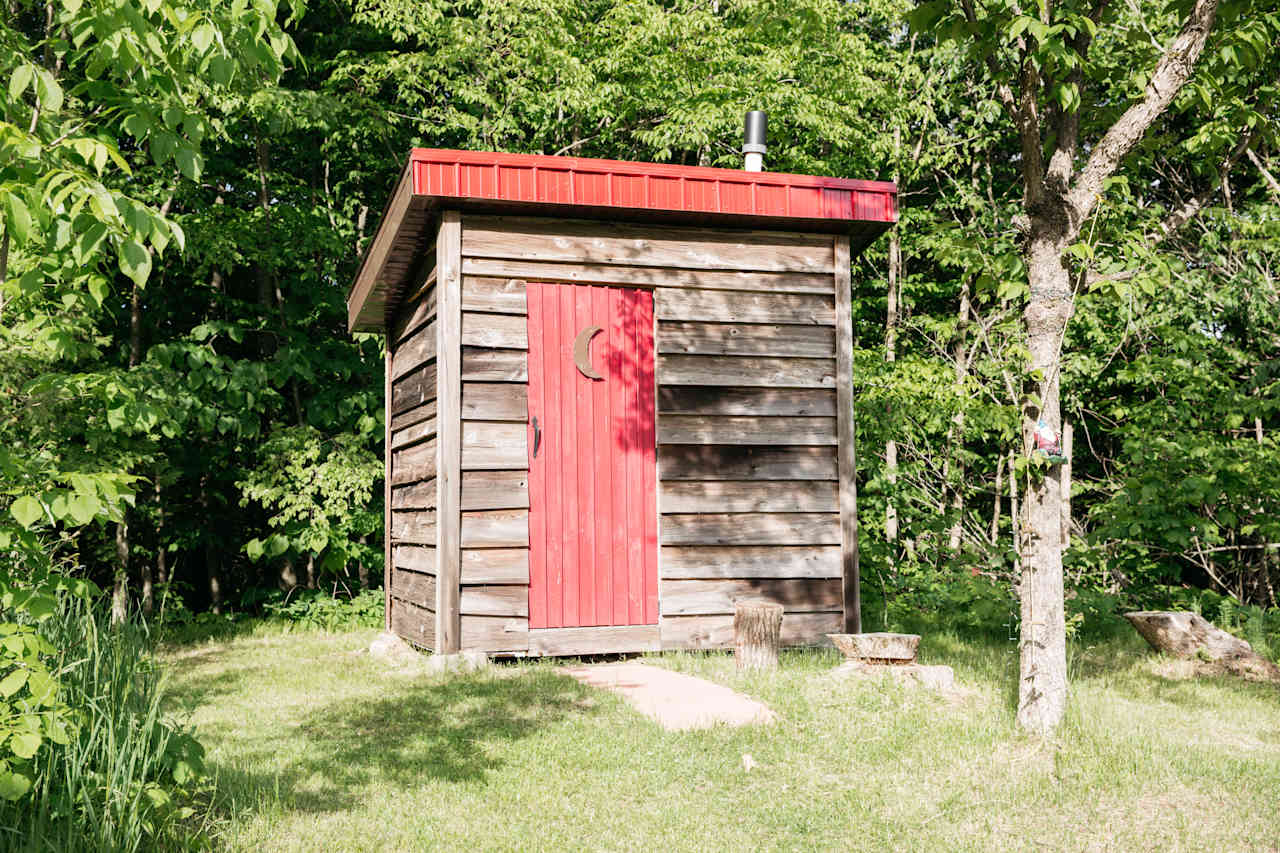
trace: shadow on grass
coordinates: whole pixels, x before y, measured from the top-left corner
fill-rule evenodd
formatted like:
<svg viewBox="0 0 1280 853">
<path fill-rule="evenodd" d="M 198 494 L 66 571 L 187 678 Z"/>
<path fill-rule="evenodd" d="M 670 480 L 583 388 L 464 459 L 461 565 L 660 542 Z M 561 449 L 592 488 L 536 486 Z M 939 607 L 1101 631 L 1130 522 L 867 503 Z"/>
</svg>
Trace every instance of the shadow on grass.
<svg viewBox="0 0 1280 853">
<path fill-rule="evenodd" d="M 469 675 L 410 686 L 390 684 L 381 698 L 342 701 L 319 708 L 300 723 L 286 747 L 298 756 L 286 761 L 278 772 L 258 773 L 242 769 L 277 762 L 275 738 L 264 736 L 235 750 L 243 765 L 216 767 L 223 801 L 219 810 L 232 814 L 274 797 L 288 810 L 320 813 L 345 810 L 364 798 L 375 781 L 409 791 L 429 781 L 485 784 L 489 773 L 503 766 L 503 747 L 574 716 L 594 714 L 595 707 L 590 688 L 555 673 L 534 671 L 512 676 Z"/>
</svg>

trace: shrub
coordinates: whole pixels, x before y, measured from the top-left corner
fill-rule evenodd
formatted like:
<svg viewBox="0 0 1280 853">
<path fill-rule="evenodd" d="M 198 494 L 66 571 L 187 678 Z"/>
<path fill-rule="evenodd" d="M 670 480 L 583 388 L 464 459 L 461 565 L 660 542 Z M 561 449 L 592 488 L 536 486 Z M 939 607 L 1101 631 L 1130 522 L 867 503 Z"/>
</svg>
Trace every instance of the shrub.
<svg viewBox="0 0 1280 853">
<path fill-rule="evenodd" d="M 384 622 L 384 598 L 381 590 L 363 590 L 348 597 L 334 595 L 322 590 L 296 590 L 289 594 L 277 594 L 262 601 L 264 615 L 275 620 L 284 620 L 291 627 L 332 632 L 355 629 L 381 627 Z"/>
<path fill-rule="evenodd" d="M 107 628 L 104 610 L 79 599 L 67 598 L 55 616 L 41 623 L 37 652 L 60 683 L 58 699 L 67 710 L 64 743 L 52 736 L 25 766 L 32 782 L 22 798 L 0 804 L 0 847 L 13 850 L 126 851 L 145 849 L 180 849 L 204 846 L 195 802 L 204 778 L 203 750 L 191 733 L 162 719 L 162 683 L 152 655 L 152 641 L 144 625 L 135 622 Z"/>
</svg>

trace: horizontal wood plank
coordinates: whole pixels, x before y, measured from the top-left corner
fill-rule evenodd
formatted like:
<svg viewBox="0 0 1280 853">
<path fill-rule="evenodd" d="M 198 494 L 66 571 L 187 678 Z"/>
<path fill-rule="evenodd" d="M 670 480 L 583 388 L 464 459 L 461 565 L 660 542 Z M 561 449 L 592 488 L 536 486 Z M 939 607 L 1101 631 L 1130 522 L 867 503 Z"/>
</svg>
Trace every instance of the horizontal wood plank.
<svg viewBox="0 0 1280 853">
<path fill-rule="evenodd" d="M 460 608 L 463 615 L 513 616 L 528 617 L 528 585 L 494 585 L 468 586 L 464 585 L 461 590 Z"/>
<path fill-rule="evenodd" d="M 837 480 L 837 463 L 834 449 L 827 447 L 762 447 L 694 445 L 665 445 L 658 448 L 659 476 L 664 480 Z"/>
<path fill-rule="evenodd" d="M 411 304 L 402 306 L 391 328 L 391 339 L 398 344 L 434 318 L 436 314 L 436 293 L 434 287 L 430 287 L 424 293 L 422 297 Z"/>
<path fill-rule="evenodd" d="M 432 360 L 417 370 L 393 382 L 392 387 L 392 414 L 396 415 L 435 399 L 437 394 L 436 365 Z"/>
<path fill-rule="evenodd" d="M 401 486 L 393 486 L 392 491 L 391 505 L 393 509 L 436 509 L 436 482 L 435 477 L 425 481 L 420 481 Z"/>
<path fill-rule="evenodd" d="M 487 275 L 479 276 L 467 274 L 467 263 L 464 259 L 462 287 L 462 310 L 469 311 L 523 315 L 527 314 L 526 283 L 524 277 L 501 276 L 497 277 Z"/>
<path fill-rule="evenodd" d="M 433 575 L 411 571 L 400 568 L 393 568 L 391 594 L 395 597 L 415 604 L 424 608 L 434 607 L 436 596 L 436 588 L 435 579 Z"/>
<path fill-rule="evenodd" d="M 664 287 L 655 289 L 655 311 L 659 321 L 693 321 L 735 323 L 797 324 L 835 326 L 834 295 L 754 293 L 725 291 L 702 291 Z"/>
<path fill-rule="evenodd" d="M 412 426 L 426 420 L 436 418 L 436 399 L 431 399 L 411 409 L 404 411 L 393 417 L 390 424 L 393 432 Z"/>
<path fill-rule="evenodd" d="M 835 513 L 727 513 L 723 514 L 667 514 L 660 518 L 660 540 L 663 545 L 820 545 L 841 543 L 840 516 Z"/>
<path fill-rule="evenodd" d="M 528 480 L 528 471 L 481 471 L 465 471 L 462 476 L 461 497 L 461 507 L 463 511 L 472 510 L 510 509 L 529 508 Z"/>
<path fill-rule="evenodd" d="M 392 375 L 394 381 L 436 357 L 437 333 L 434 321 L 429 321 L 396 347 L 394 353 Z"/>
<path fill-rule="evenodd" d="M 842 578 L 841 548 L 835 545 L 823 546 L 805 546 L 670 546 L 662 548 L 659 555 L 659 573 L 661 578 L 679 579 L 720 578 Z"/>
<path fill-rule="evenodd" d="M 390 619 L 392 632 L 418 647 L 429 650 L 434 648 L 434 636 L 435 616 L 433 611 L 392 597 L 390 601 Z"/>
<path fill-rule="evenodd" d="M 392 561 L 394 566 L 414 571 L 434 574 L 436 567 L 436 552 L 434 546 L 406 545 L 395 545 L 392 550 Z"/>
<path fill-rule="evenodd" d="M 703 322 L 663 322 L 658 325 L 656 344 L 658 353 L 710 355 L 752 355 L 778 357 L 835 357 L 835 329 L 831 326 L 715 323 Z"/>
<path fill-rule="evenodd" d="M 462 467 L 464 471 L 485 470 L 524 469 L 528 467 L 527 444 L 527 427 L 524 423 L 464 421 L 462 425 Z"/>
<path fill-rule="evenodd" d="M 464 347 L 462 351 L 461 368 L 461 378 L 463 382 L 528 382 L 528 363 L 527 352 L 520 350 L 507 350 Z"/>
<path fill-rule="evenodd" d="M 664 513 L 804 512 L 839 512 L 837 484 L 833 481 L 814 480 L 802 481 L 757 481 L 665 481 L 660 484 L 660 509 Z"/>
<path fill-rule="evenodd" d="M 426 440 L 436 435 L 436 419 L 433 417 L 392 433 L 392 449 L 397 450 Z"/>
<path fill-rule="evenodd" d="M 789 234 L 780 232 L 678 227 L 526 217 L 495 217 L 471 216 L 463 233 L 462 253 L 465 258 L 479 257 L 603 264 L 639 264 L 687 269 L 713 269 L 818 272 L 833 272 L 834 252 L 830 239 L 822 235 Z"/>
<path fill-rule="evenodd" d="M 705 415 L 663 415 L 658 418 L 658 439 L 661 444 L 780 445 L 833 445 L 837 443 L 835 417 L 760 417 Z"/>
<path fill-rule="evenodd" d="M 659 355 L 657 359 L 657 381 L 662 385 L 679 385 L 790 388 L 835 388 L 835 359 L 781 358 L 717 356 Z"/>
<path fill-rule="evenodd" d="M 461 561 L 461 577 L 463 585 L 478 584 L 520 584 L 527 585 L 529 581 L 529 552 L 527 548 L 483 548 L 481 549 L 463 549 Z"/>
<path fill-rule="evenodd" d="M 461 548 L 506 548 L 527 547 L 529 543 L 528 522 L 528 510 L 514 510 L 470 511 L 462 513 L 461 526 Z"/>
<path fill-rule="evenodd" d="M 478 313 L 464 311 L 462 315 L 462 328 L 461 343 L 465 346 L 500 348 L 523 350 L 528 349 L 527 322 L 525 317 L 502 314 Z"/>
<path fill-rule="evenodd" d="M 529 651 L 530 655 L 551 656 L 613 654 L 661 651 L 660 629 L 658 625 L 635 625 L 631 626 L 619 626 L 531 629 L 529 633 Z"/>
<path fill-rule="evenodd" d="M 462 419 L 467 420 L 515 421 L 524 422 L 528 417 L 528 384 L 503 382 L 493 383 L 465 382 L 462 389 Z"/>
<path fill-rule="evenodd" d="M 528 649 L 528 619 L 519 617 L 464 615 L 461 618 L 461 649 L 497 653 L 507 652 L 514 653 L 525 653 Z"/>
<path fill-rule="evenodd" d="M 391 528 L 392 540 L 394 544 L 406 543 L 424 545 L 436 545 L 436 512 L 429 510 L 406 510 L 402 511 L 393 509 Z"/>
<path fill-rule="evenodd" d="M 433 438 L 424 442 L 399 450 L 393 451 L 391 481 L 393 486 L 428 480 L 436 476 L 436 443 Z"/>
<path fill-rule="evenodd" d="M 733 618 L 731 614 L 706 616 L 682 616 L 662 617 L 660 627 L 663 650 L 730 648 L 734 642 Z M 784 614 L 779 639 L 784 646 L 815 645 L 831 645 L 825 635 L 842 631 L 843 618 L 841 612 L 826 613 L 806 613 Z"/>
<path fill-rule="evenodd" d="M 648 288 L 661 286 L 708 290 L 828 294 L 833 293 L 833 276 L 828 273 L 735 271 L 691 269 L 643 265 L 643 261 L 632 264 L 600 264 L 508 259 L 504 258 L 464 258 L 463 271 L 466 276 L 499 281 L 521 280 L 528 281 L 559 281 L 580 284 L 609 285 Z"/>
<path fill-rule="evenodd" d="M 842 581 L 837 579 L 737 579 L 663 580 L 659 586 L 659 597 L 663 616 L 733 614 L 737 601 L 767 601 L 783 605 L 785 612 L 828 612 L 842 607 Z"/>
<path fill-rule="evenodd" d="M 663 386 L 658 388 L 657 403 L 659 414 L 687 414 L 757 416 L 836 416 L 836 395 L 834 389 L 740 388 L 729 386 Z"/>
</svg>

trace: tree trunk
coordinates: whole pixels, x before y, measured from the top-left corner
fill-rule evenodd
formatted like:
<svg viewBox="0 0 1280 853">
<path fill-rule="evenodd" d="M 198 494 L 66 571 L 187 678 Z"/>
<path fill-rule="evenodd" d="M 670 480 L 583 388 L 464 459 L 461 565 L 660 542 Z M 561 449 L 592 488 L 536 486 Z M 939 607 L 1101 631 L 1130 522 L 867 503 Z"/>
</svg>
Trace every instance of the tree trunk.
<svg viewBox="0 0 1280 853">
<path fill-rule="evenodd" d="M 154 610 L 154 587 L 157 573 L 161 576 L 160 582 L 163 583 L 165 545 L 163 540 L 164 526 L 164 517 L 162 499 L 162 489 L 157 471 L 155 484 L 156 523 L 155 530 L 156 564 L 154 568 L 150 563 L 144 561 L 140 566 L 142 590 L 142 609 L 145 616 L 150 617 Z"/>
<path fill-rule="evenodd" d="M 1066 647 L 1062 561 L 1062 502 L 1061 481 L 1056 470 L 1033 469 L 1023 504 L 1020 592 L 1022 634 L 1021 638 L 1018 722 L 1025 730 L 1043 734 L 1054 730 L 1064 716 L 1067 698 Z M 1062 340 L 1072 307 L 1069 273 L 1062 260 L 1064 246 L 1054 236 L 1054 224 L 1034 221 L 1026 254 L 1030 293 L 1023 318 L 1032 371 L 1038 385 L 1039 400 L 1030 399 L 1024 406 L 1023 432 L 1024 454 L 1031 457 L 1037 423 L 1042 420 L 1053 430 L 1060 431 L 1059 373 Z"/>
<path fill-rule="evenodd" d="M 948 472 L 947 487 L 951 489 L 951 509 L 953 519 L 948 538 L 948 550 L 953 555 L 957 554 L 961 545 L 964 505 L 964 488 L 965 466 L 963 455 L 965 414 L 962 403 L 955 414 L 950 433 L 949 464 L 954 464 L 954 469 Z M 967 277 L 962 283 L 956 329 L 952 340 L 952 354 L 954 361 L 954 380 L 957 399 L 964 400 L 964 388 L 968 373 L 968 360 L 966 354 L 965 339 L 970 313 L 970 283 Z"/>
<path fill-rule="evenodd" d="M 211 532 L 206 530 L 204 537 L 204 545 L 207 581 L 210 600 L 210 609 L 216 615 L 221 615 L 223 611 L 223 597 L 220 562 L 218 552 Z M 201 480 L 200 504 L 206 524 L 210 524 L 207 474 Z"/>
<path fill-rule="evenodd" d="M 370 577 L 369 568 L 365 560 L 362 558 L 357 560 L 356 567 L 359 584 L 362 590 L 370 589 L 369 584 Z M 362 535 L 358 540 L 363 545 L 367 545 L 367 535 Z"/>
<path fill-rule="evenodd" d="M 901 255 L 898 229 L 894 228 L 889 233 L 888 281 L 885 338 L 885 361 L 889 364 L 896 363 L 896 343 L 899 314 L 898 294 L 901 269 Z M 886 479 L 889 485 L 886 513 L 885 526 L 890 566 L 896 561 L 899 524 L 895 492 L 898 476 L 898 448 L 892 432 L 885 445 L 885 461 Z"/>
<path fill-rule="evenodd" d="M 738 670 L 767 670 L 776 669 L 778 665 L 778 651 L 780 643 L 780 629 L 783 617 L 783 605 L 762 601 L 740 601 L 735 604 L 734 624 L 735 656 Z"/>
<path fill-rule="evenodd" d="M 1001 512 L 1004 465 L 1004 458 L 1003 454 L 997 458 L 997 467 L 994 491 L 994 505 L 989 534 L 989 542 L 993 545 L 997 544 L 999 533 L 999 524 Z"/>
<path fill-rule="evenodd" d="M 317 589 L 317 578 L 315 557 L 314 553 L 308 553 L 306 563 L 306 588 L 312 590 Z"/>
<path fill-rule="evenodd" d="M 282 591 L 289 592 L 298 587 L 298 576 L 293 561 L 291 557 L 286 556 L 282 561 L 279 573 L 279 585 Z"/>
<path fill-rule="evenodd" d="M 128 570 L 130 546 L 129 541 L 128 523 L 126 518 L 115 525 L 115 544 L 117 563 L 115 570 L 112 593 L 111 624 L 121 624 L 126 620 L 128 609 Z"/>
</svg>

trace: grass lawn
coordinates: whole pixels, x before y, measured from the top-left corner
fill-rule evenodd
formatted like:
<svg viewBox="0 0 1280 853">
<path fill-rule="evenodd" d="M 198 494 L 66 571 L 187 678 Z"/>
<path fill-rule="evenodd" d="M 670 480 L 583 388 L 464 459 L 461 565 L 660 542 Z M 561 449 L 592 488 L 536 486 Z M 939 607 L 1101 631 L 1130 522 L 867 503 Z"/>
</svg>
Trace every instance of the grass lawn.
<svg viewBox="0 0 1280 853">
<path fill-rule="evenodd" d="M 1184 679 L 1174 662 L 1150 655 L 1137 637 L 1073 651 L 1073 696 L 1069 720 L 1052 744 L 1020 736 L 1013 726 L 1014 648 L 933 635 L 922 644 L 922 661 L 951 664 L 972 694 L 963 700 L 885 684 L 830 677 L 834 651 L 792 651 L 774 676 L 739 677 L 729 655 L 654 655 L 653 662 L 721 682 L 768 703 L 781 717 L 775 726 L 668 733 L 612 695 L 580 686 L 543 662 L 503 665 L 483 673 L 449 677 L 400 673 L 361 654 L 375 633 L 256 635 L 166 650 L 172 713 L 195 724 L 218 778 L 219 843 L 236 850 L 610 849 L 615 850 L 1280 850 L 1280 690 L 1224 678 Z"/>
</svg>

